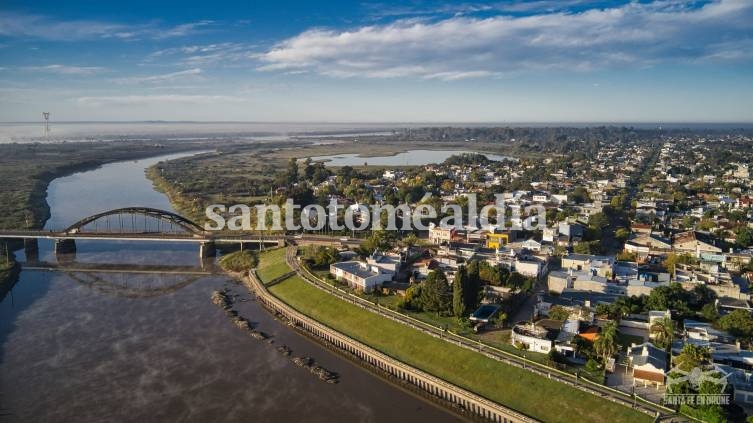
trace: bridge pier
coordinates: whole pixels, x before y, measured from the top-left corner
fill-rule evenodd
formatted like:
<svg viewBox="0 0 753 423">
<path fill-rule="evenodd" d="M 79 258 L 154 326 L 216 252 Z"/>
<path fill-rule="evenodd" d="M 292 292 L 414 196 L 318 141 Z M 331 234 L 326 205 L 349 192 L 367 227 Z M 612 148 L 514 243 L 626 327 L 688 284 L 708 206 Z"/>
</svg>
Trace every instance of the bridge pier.
<svg viewBox="0 0 753 423">
<path fill-rule="evenodd" d="M 75 240 L 71 239 L 56 239 L 54 246 L 54 251 L 57 262 L 61 264 L 67 264 L 71 263 L 75 261 L 76 253 L 76 247 Z"/>
<path fill-rule="evenodd" d="M 200 244 L 200 258 L 203 262 L 206 258 L 211 257 L 216 257 L 216 247 L 214 241 L 207 241 Z"/>
<path fill-rule="evenodd" d="M 23 242 L 24 242 L 24 252 L 26 259 L 26 263 L 34 263 L 39 261 L 39 252 L 38 239 L 34 238 L 25 238 Z"/>
<path fill-rule="evenodd" d="M 68 254 L 76 252 L 76 247 L 75 240 L 71 239 L 57 239 L 54 245 L 54 249 L 56 254 Z"/>
</svg>

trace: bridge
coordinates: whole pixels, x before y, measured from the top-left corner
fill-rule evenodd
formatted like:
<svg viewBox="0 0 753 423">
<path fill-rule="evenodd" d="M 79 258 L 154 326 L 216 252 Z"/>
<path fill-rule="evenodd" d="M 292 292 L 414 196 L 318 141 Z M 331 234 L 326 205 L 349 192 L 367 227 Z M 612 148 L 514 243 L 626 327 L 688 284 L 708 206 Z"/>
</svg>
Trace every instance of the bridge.
<svg viewBox="0 0 753 423">
<path fill-rule="evenodd" d="M 261 233 L 263 232 L 232 234 L 225 232 L 207 231 L 191 220 L 173 212 L 147 207 L 127 207 L 102 212 L 84 218 L 62 230 L 0 230 L 0 239 L 23 239 L 27 258 L 38 258 L 38 239 L 47 239 L 55 241 L 55 253 L 63 255 L 76 253 L 76 240 L 176 242 L 193 243 L 199 244 L 199 255 L 202 260 L 216 255 L 216 244 L 250 244 L 284 246 L 289 243 L 300 245 L 325 245 L 355 247 L 361 244 L 363 240 L 349 237 L 314 234 L 301 234 L 293 235 Z"/>
<path fill-rule="evenodd" d="M 199 225 L 184 217 L 172 212 L 146 207 L 126 207 L 107 211 L 84 218 L 62 230 L 0 230 L 0 239 L 24 239 L 27 251 L 33 255 L 37 248 L 36 241 L 40 239 L 49 239 L 55 241 L 55 253 L 74 253 L 76 249 L 75 240 L 179 242 L 196 243 L 200 245 L 200 258 L 215 256 L 215 244 L 220 243 L 234 243 L 238 244 L 255 243 L 262 245 L 273 245 L 284 246 L 286 237 L 282 235 L 275 235 L 260 233 L 246 233 L 238 235 L 230 235 L 205 230 Z"/>
</svg>

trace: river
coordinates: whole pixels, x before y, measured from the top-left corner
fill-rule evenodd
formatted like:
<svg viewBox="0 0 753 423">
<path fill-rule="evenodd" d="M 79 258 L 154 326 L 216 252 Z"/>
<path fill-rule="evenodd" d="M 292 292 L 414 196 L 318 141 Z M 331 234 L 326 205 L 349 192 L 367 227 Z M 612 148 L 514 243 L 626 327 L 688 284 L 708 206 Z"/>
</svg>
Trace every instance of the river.
<svg viewBox="0 0 753 423">
<path fill-rule="evenodd" d="M 450 422 L 459 420 L 453 415 L 378 378 L 297 333 L 273 318 L 254 301 L 237 302 L 236 309 L 260 330 L 272 335 L 274 346 L 254 339 L 232 325 L 223 311 L 209 302 L 215 289 L 230 288 L 244 300 L 252 297 L 231 279 L 220 275 L 199 276 L 152 273 L 146 274 L 59 272 L 43 270 L 23 270 L 16 285 L 0 304 L 0 422 L 49 422 L 252 421 L 363 422 L 408 421 Z M 161 158 L 153 158 L 112 164 L 52 181 L 47 194 L 52 214 L 45 228 L 57 230 L 99 211 L 134 205 L 173 210 L 164 195 L 153 190 L 143 171 Z M 89 241 L 77 243 L 76 262 L 119 264 L 173 264 L 200 268 L 197 245 Z M 275 345 L 288 345 L 295 355 L 313 357 L 320 365 L 340 375 L 340 384 L 325 384 L 275 351 Z M 39 260 L 55 263 L 51 242 L 39 242 Z M 18 251 L 19 260 L 24 261 L 23 251 Z"/>
</svg>

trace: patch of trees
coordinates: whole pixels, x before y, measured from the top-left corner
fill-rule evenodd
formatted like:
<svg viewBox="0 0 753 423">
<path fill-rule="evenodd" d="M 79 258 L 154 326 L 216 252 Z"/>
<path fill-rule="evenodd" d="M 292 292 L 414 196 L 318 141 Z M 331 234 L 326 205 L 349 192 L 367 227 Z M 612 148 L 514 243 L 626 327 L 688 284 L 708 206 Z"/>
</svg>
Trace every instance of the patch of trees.
<svg viewBox="0 0 753 423">
<path fill-rule="evenodd" d="M 690 291 L 686 290 L 678 283 L 660 286 L 652 290 L 651 294 L 647 296 L 620 297 L 613 303 L 609 305 L 600 304 L 596 309 L 597 314 L 607 314 L 613 319 L 619 319 L 628 314 L 633 314 L 657 310 L 671 310 L 677 318 L 696 317 L 700 313 L 705 305 L 713 302 L 717 295 L 704 285 L 699 285 Z"/>
<path fill-rule="evenodd" d="M 244 250 L 227 254 L 222 256 L 219 262 L 221 267 L 226 270 L 233 272 L 244 272 L 250 270 L 258 265 L 258 256 L 255 251 Z"/>
<path fill-rule="evenodd" d="M 482 154 L 476 153 L 463 153 L 458 155 L 453 155 L 446 159 L 444 162 L 445 165 L 455 165 L 459 166 L 480 165 L 486 165 L 492 162 L 492 161 Z"/>
<path fill-rule="evenodd" d="M 478 266 L 472 263 L 468 266 L 460 266 L 451 287 L 444 272 L 438 269 L 432 271 L 422 283 L 409 287 L 404 298 L 399 307 L 416 311 L 434 312 L 440 315 L 452 315 L 462 318 L 477 307 L 480 301 L 481 283 L 478 271 Z"/>
<path fill-rule="evenodd" d="M 678 356 L 673 358 L 673 365 L 685 372 L 690 372 L 696 368 L 710 370 L 711 356 L 710 350 L 706 347 L 701 347 L 691 344 L 686 344 Z M 667 395 L 718 395 L 724 393 L 724 386 L 707 379 L 702 381 L 697 387 L 688 380 L 669 384 L 667 388 Z M 701 421 L 719 423 L 729 421 L 726 411 L 722 406 L 714 404 L 697 404 L 692 406 L 684 404 L 680 407 L 680 411 Z M 679 378 L 683 376 L 679 371 L 669 374 L 669 378 Z M 714 376 L 721 378 L 722 374 L 718 373 Z"/>
<path fill-rule="evenodd" d="M 517 272 L 511 272 L 507 269 L 499 266 L 493 265 L 485 261 L 473 261 L 479 270 L 479 276 L 482 283 L 488 284 L 494 286 L 502 286 L 514 289 L 525 291 L 532 289 L 535 282 L 533 278 L 527 277 Z"/>
<path fill-rule="evenodd" d="M 753 337 L 753 317 L 747 310 L 736 310 L 718 319 L 717 323 L 720 329 L 722 329 L 737 337 L 742 339 L 749 343 Z"/>
<path fill-rule="evenodd" d="M 303 259 L 309 266 L 319 268 L 327 267 L 339 260 L 339 251 L 335 248 L 331 247 L 310 245 L 304 250 Z"/>
</svg>

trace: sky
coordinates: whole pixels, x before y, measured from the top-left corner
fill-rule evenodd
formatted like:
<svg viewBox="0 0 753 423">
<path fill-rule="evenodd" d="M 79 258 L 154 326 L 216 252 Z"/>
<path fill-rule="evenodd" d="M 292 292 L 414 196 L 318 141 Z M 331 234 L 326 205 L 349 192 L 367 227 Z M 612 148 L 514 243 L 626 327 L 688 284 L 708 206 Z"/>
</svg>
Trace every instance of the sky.
<svg viewBox="0 0 753 423">
<path fill-rule="evenodd" d="M 401 122 L 753 122 L 753 0 L 694 0 L 628 1 L 548 0 L 477 2 L 437 1 L 367 2 L 345 1 L 201 1 L 25 1 L 5 0 L 0 3 L 0 121 L 38 121 L 41 111 L 49 111 L 56 121 L 196 120 L 200 121 Z"/>
</svg>

